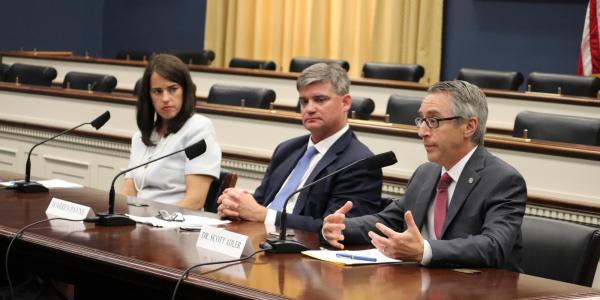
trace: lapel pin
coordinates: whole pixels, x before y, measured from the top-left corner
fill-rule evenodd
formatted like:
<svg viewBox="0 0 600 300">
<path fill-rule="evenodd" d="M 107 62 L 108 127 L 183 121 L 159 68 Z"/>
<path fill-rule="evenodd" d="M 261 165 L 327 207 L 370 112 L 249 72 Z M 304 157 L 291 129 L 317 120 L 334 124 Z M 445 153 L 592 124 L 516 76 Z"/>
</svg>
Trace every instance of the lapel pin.
<svg viewBox="0 0 600 300">
<path fill-rule="evenodd" d="M 471 176 L 468 180 L 469 183 L 472 184 L 474 180 Z"/>
</svg>

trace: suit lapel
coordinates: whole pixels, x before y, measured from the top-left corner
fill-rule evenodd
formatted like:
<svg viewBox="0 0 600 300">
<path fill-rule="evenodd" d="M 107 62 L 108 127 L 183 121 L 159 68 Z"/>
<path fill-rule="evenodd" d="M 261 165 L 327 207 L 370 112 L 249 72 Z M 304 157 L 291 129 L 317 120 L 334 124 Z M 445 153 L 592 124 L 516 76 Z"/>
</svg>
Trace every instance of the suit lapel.
<svg viewBox="0 0 600 300">
<path fill-rule="evenodd" d="M 318 175 L 328 166 L 335 162 L 338 157 L 347 147 L 351 141 L 353 136 L 352 130 L 347 130 L 329 149 L 317 164 L 310 174 L 306 180 L 304 185 L 308 184 L 316 180 Z M 298 214 L 302 211 L 308 200 L 308 196 L 312 187 L 307 190 L 302 192 L 301 192 L 294 207 L 293 213 Z"/>
<path fill-rule="evenodd" d="M 419 184 L 419 192 L 416 194 L 420 196 L 416 199 L 416 203 L 413 209 L 413 214 L 415 223 L 420 230 L 426 221 L 427 213 L 429 207 L 435 196 L 436 187 L 440 176 L 439 175 L 441 172 L 441 167 L 436 167 L 434 172 L 427 173 L 425 178 L 416 178 L 417 182 L 414 184 Z"/>
<path fill-rule="evenodd" d="M 442 231 L 442 237 L 443 237 L 447 228 L 451 223 L 475 186 L 477 185 L 480 179 L 479 171 L 483 168 L 485 163 L 484 150 L 482 146 L 479 146 L 465 166 L 456 185 L 448 210 Z"/>
</svg>

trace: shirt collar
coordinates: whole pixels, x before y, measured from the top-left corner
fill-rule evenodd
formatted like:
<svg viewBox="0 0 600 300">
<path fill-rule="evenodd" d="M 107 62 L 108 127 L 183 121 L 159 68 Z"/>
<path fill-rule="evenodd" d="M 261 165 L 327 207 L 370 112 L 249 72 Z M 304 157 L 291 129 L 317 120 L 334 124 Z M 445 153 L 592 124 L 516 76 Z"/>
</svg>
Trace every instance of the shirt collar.
<svg viewBox="0 0 600 300">
<path fill-rule="evenodd" d="M 308 147 L 313 146 L 314 146 L 319 153 L 320 154 L 324 155 L 333 144 L 349 129 L 349 125 L 347 123 L 344 127 L 337 132 L 330 136 L 322 140 L 316 144 L 313 143 L 311 138 L 309 136 Z"/>
<path fill-rule="evenodd" d="M 447 172 L 454 182 L 458 182 L 458 178 L 459 179 L 462 172 L 467 163 L 474 153 L 478 146 L 476 146 L 468 153 L 457 163 L 449 170 L 447 170 L 442 165 L 442 169 L 441 173 L 442 175 L 446 172 Z"/>
</svg>

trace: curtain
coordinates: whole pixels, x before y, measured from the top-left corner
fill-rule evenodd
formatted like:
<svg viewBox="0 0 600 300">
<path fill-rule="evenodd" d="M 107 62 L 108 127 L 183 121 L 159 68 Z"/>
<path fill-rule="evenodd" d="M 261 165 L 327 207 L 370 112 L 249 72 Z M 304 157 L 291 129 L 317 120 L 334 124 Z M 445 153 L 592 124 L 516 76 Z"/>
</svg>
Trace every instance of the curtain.
<svg viewBox="0 0 600 300">
<path fill-rule="evenodd" d="M 432 83 L 439 80 L 441 65 L 441 50 L 443 15 L 443 0 L 207 0 L 207 10 L 205 40 L 205 48 L 215 51 L 216 60 L 212 63 L 216 66 L 227 66 L 230 59 L 234 57 L 276 61 L 279 70 L 288 72 L 290 60 L 295 56 L 304 56 L 347 60 L 351 65 L 349 76 L 360 77 L 363 63 L 370 61 L 393 63 L 422 64 L 426 71 L 421 83 Z"/>
</svg>

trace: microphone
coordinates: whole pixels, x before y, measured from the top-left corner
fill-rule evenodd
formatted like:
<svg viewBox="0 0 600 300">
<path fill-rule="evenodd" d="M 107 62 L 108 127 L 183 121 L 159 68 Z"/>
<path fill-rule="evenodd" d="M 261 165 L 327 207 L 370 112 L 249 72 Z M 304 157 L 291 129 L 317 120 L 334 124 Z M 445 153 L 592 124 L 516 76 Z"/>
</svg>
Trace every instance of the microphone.
<svg viewBox="0 0 600 300">
<path fill-rule="evenodd" d="M 203 139 L 187 147 L 146 162 L 120 172 L 113 178 L 109 194 L 109 208 L 107 213 L 97 213 L 98 219 L 98 225 L 103 226 L 120 226 L 135 225 L 135 221 L 122 214 L 114 214 L 115 190 L 114 185 L 118 177 L 130 171 L 157 161 L 184 151 L 188 159 L 191 160 L 203 154 L 206 150 L 206 143 Z"/>
<path fill-rule="evenodd" d="M 39 183 L 30 180 L 31 168 L 31 162 L 30 157 L 33 150 L 38 146 L 54 139 L 58 137 L 74 130 L 84 125 L 91 124 L 97 130 L 101 128 L 110 118 L 110 113 L 111 112 L 107 111 L 92 121 L 80 124 L 72 128 L 63 131 L 53 136 L 34 145 L 29 151 L 26 163 L 25 177 L 25 181 L 16 182 L 15 185 L 8 188 L 7 189 L 15 190 L 17 192 L 33 193 L 36 192 L 48 192 L 47 188 Z"/>
<path fill-rule="evenodd" d="M 286 240 L 286 207 L 288 202 L 294 194 L 301 192 L 318 183 L 332 176 L 340 173 L 350 168 L 359 166 L 363 166 L 370 170 L 376 170 L 396 163 L 397 161 L 395 154 L 391 151 L 386 152 L 356 161 L 333 172 L 306 185 L 296 190 L 287 197 L 283 205 L 283 208 L 281 213 L 279 238 L 275 240 L 267 240 L 259 245 L 260 247 L 270 253 L 296 253 L 310 249 L 296 240 Z"/>
</svg>

